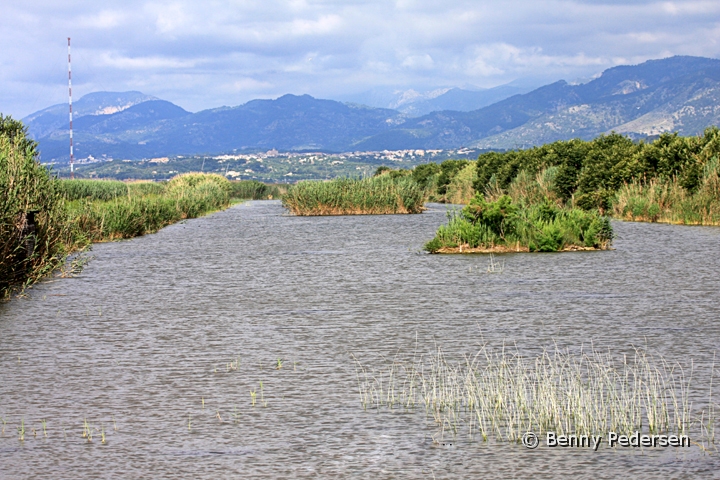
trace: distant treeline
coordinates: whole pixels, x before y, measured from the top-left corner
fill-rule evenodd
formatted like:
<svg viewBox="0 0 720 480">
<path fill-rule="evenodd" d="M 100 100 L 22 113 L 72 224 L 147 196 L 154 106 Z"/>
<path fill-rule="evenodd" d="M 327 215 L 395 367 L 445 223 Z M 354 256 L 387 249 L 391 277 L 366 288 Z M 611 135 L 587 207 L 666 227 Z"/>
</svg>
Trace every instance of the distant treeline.
<svg viewBox="0 0 720 480">
<path fill-rule="evenodd" d="M 662 134 L 652 142 L 635 142 L 619 134 L 603 135 L 591 141 L 578 140 L 559 141 L 534 148 L 481 154 L 476 162 L 449 160 L 439 164 L 422 164 L 411 170 L 395 170 L 380 166 L 375 175 L 409 176 L 431 189 L 430 200 L 453 203 L 469 203 L 476 193 L 487 194 L 495 198 L 502 192 L 508 192 L 519 177 L 551 176 L 553 193 L 557 201 L 572 207 L 591 210 L 631 220 L 656 221 L 692 224 L 720 224 L 720 182 L 718 162 L 720 155 L 720 129 L 711 126 L 700 136 L 684 137 L 671 133 Z"/>
</svg>

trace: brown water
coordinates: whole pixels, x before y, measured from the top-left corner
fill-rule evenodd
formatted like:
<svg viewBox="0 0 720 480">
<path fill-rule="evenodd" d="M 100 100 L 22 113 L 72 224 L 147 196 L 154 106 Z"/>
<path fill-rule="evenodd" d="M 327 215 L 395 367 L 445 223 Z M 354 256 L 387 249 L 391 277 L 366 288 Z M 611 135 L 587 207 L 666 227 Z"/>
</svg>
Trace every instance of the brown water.
<svg viewBox="0 0 720 480">
<path fill-rule="evenodd" d="M 437 446 L 423 412 L 364 411 L 359 402 L 352 354 L 369 364 L 399 352 L 432 351 L 436 343 L 451 353 L 475 353 L 481 344 L 512 343 L 529 355 L 554 345 L 575 350 L 584 344 L 625 354 L 636 345 L 694 367 L 693 398 L 707 398 L 709 370 L 720 341 L 720 229 L 615 222 L 617 236 L 614 251 L 503 255 L 504 273 L 486 274 L 487 257 L 426 255 L 418 251 L 446 219 L 444 206 L 434 205 L 422 215 L 301 218 L 285 215 L 278 201 L 243 204 L 219 213 L 166 228 L 157 234 L 122 242 L 93 246 L 93 259 L 77 278 L 44 281 L 21 298 L 0 306 L 0 415 L 7 422 L 0 438 L 0 478 L 122 478 L 325 477 L 481 478 L 527 475 L 542 477 L 571 474 L 601 478 L 711 476 L 720 470 L 718 454 L 706 455 L 699 448 L 683 449 L 528 449 L 518 444 L 473 442 L 464 437 Z M 85 418 L 94 431 L 91 443 L 81 437 Z M 17 439 L 21 420 L 26 425 L 25 441 Z M 256 390 L 256 406 L 252 408 L 250 390 Z M 46 420 L 47 437 L 43 436 L 41 418 Z M 239 369 L 227 369 L 239 357 Z"/>
</svg>

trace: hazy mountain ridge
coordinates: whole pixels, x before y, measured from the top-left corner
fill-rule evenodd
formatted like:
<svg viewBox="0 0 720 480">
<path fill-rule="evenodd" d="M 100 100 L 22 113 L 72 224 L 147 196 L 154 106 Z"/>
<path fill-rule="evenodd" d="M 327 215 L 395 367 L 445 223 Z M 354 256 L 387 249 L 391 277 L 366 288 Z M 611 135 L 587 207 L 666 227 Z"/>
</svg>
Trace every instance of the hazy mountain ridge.
<svg viewBox="0 0 720 480">
<path fill-rule="evenodd" d="M 564 81 L 549 84 L 527 93 L 514 95 L 474 111 L 441 110 L 414 118 L 395 110 L 317 99 L 307 95 L 286 95 L 274 100 L 254 100 L 235 107 L 224 107 L 191 113 L 171 103 L 135 92 L 92 94 L 79 99 L 75 127 L 76 158 L 105 155 L 117 158 L 147 158 L 170 155 L 215 154 L 222 152 L 276 149 L 282 150 L 365 151 L 412 149 L 448 149 L 466 146 L 503 149 L 532 146 L 561 139 L 578 138 L 588 139 L 613 130 L 636 138 L 673 130 L 685 135 L 701 133 L 707 126 L 720 123 L 720 60 L 695 57 L 674 57 L 666 59 L 649 61 L 639 65 L 614 67 L 585 84 L 571 85 Z M 67 160 L 68 136 L 66 106 L 54 106 L 25 118 L 30 131 L 39 142 L 43 160 Z M 450 89 L 426 101 L 456 101 L 467 96 L 460 89 Z"/>
<path fill-rule="evenodd" d="M 108 115 L 119 112 L 146 101 L 159 100 L 158 98 L 135 91 L 128 92 L 96 92 L 88 94 L 75 101 L 73 105 L 73 114 L 75 120 L 88 115 L 95 116 Z M 28 126 L 30 135 L 37 139 L 51 135 L 58 130 L 66 130 L 65 134 L 67 135 L 69 120 L 69 104 L 57 104 L 34 113 L 21 120 Z"/>
</svg>

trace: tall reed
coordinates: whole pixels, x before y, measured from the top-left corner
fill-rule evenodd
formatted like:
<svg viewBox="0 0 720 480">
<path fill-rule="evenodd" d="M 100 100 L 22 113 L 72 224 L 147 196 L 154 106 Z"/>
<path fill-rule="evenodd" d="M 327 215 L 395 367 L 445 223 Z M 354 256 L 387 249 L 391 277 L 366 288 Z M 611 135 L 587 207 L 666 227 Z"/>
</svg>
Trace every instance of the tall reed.
<svg viewBox="0 0 720 480">
<path fill-rule="evenodd" d="M 18 136 L 0 135 L 0 225 L 0 299 L 6 298 L 14 285 L 31 283 L 59 266 L 68 252 L 62 240 L 63 236 L 63 217 L 62 200 L 56 192 L 55 184 L 47 169 L 38 163 L 33 144 L 26 142 L 22 129 Z"/>
<path fill-rule="evenodd" d="M 693 225 L 720 225 L 720 163 L 716 155 L 705 163 L 697 188 L 692 192 L 681 186 L 677 178 L 666 181 L 655 178 L 648 181 L 637 181 L 624 185 L 618 190 L 613 203 L 613 212 L 615 216 L 626 220 L 669 223 Z"/>
<path fill-rule="evenodd" d="M 230 182 L 230 194 L 232 198 L 259 200 L 270 199 L 278 199 L 281 197 L 281 193 L 277 186 L 273 186 L 254 180 L 240 180 Z"/>
<path fill-rule="evenodd" d="M 360 179 L 341 178 L 326 182 L 314 181 L 301 182 L 289 188 L 287 193 L 283 196 L 283 205 L 296 215 L 333 215 L 419 213 L 425 209 L 423 205 L 427 198 L 427 191 L 409 177 L 393 178 L 389 175 L 381 175 L 375 177 Z"/>
</svg>

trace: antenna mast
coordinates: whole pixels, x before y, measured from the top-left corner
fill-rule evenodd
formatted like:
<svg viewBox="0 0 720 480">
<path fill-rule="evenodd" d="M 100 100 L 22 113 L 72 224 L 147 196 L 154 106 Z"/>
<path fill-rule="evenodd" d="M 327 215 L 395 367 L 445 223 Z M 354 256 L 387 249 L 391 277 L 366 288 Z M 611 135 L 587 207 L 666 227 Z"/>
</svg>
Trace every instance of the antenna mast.
<svg viewBox="0 0 720 480">
<path fill-rule="evenodd" d="M 70 172 L 71 179 L 74 179 L 74 163 L 73 140 L 73 129 L 72 125 L 73 121 L 72 100 L 71 68 L 71 39 L 72 38 L 68 37 L 68 79 L 69 101 L 69 124 L 70 146 Z"/>
</svg>

